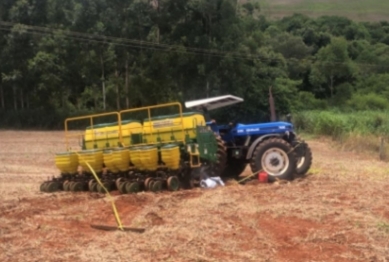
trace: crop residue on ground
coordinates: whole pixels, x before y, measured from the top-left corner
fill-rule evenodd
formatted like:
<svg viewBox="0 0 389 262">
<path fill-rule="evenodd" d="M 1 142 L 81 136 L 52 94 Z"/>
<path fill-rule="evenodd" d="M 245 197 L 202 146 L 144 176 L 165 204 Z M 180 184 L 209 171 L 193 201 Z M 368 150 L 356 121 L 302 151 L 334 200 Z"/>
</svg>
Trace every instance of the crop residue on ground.
<svg viewBox="0 0 389 262">
<path fill-rule="evenodd" d="M 387 172 L 389 164 L 361 155 L 337 151 L 327 139 L 309 140 L 314 156 L 312 171 L 306 178 L 283 184 L 260 184 L 252 182 L 243 186 L 230 182 L 227 186 L 209 190 L 196 189 L 171 193 L 167 192 L 156 194 L 145 192 L 134 195 L 122 195 L 112 192 L 122 221 L 125 226 L 147 229 L 144 233 L 102 231 L 91 228 L 91 224 L 112 225 L 116 224 L 109 201 L 103 194 L 85 192 L 81 193 L 60 192 L 51 194 L 39 192 L 39 185 L 44 179 L 58 173 L 54 165 L 54 153 L 63 150 L 63 132 L 34 132 L 0 131 L 1 142 L 0 153 L 0 191 L 2 198 L 0 205 L 0 261 L 116 261 L 120 260 L 143 261 L 389 261 L 389 251 L 387 241 L 389 234 L 389 184 Z"/>
</svg>

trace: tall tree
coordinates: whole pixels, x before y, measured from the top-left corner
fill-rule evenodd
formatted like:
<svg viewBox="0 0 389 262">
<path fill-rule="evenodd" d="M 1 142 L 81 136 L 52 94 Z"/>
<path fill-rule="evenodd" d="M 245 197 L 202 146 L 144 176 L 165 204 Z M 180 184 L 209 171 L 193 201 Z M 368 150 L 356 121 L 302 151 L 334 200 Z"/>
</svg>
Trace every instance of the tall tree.
<svg viewBox="0 0 389 262">
<path fill-rule="evenodd" d="M 346 81 L 352 81 L 356 74 L 356 68 L 351 60 L 348 55 L 347 45 L 347 41 L 343 38 L 333 38 L 330 44 L 320 49 L 316 56 L 316 60 L 313 64 L 311 73 L 310 78 L 311 83 L 314 85 L 317 91 L 315 92 L 320 92 L 320 91 L 324 85 L 324 94 L 329 94 L 332 99 L 335 93 L 335 87 L 340 84 Z"/>
</svg>

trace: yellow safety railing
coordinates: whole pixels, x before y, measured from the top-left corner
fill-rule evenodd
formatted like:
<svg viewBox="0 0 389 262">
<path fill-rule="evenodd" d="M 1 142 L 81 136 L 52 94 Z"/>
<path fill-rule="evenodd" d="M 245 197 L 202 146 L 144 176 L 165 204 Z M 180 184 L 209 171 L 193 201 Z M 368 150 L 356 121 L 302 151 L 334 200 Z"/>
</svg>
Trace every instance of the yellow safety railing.
<svg viewBox="0 0 389 262">
<path fill-rule="evenodd" d="M 149 127 L 148 125 L 149 132 L 145 133 L 152 138 L 156 138 L 156 133 L 160 133 L 159 132 L 158 128 L 154 128 L 151 111 L 155 109 L 165 108 L 172 107 L 176 107 L 179 115 L 180 122 L 178 125 L 173 123 L 173 126 L 179 130 L 175 129 L 174 133 L 178 132 L 181 133 L 181 139 L 174 138 L 174 141 L 170 139 L 163 142 L 182 142 L 186 144 L 185 125 L 182 107 L 181 103 L 177 102 L 168 103 L 131 109 L 122 110 L 119 112 L 115 111 L 106 113 L 94 114 L 83 116 L 68 118 L 66 119 L 64 124 L 65 128 L 65 142 L 67 150 L 69 150 L 69 139 L 72 137 L 81 137 L 81 140 L 86 134 L 86 130 L 83 130 L 84 134 L 79 133 L 75 134 L 70 134 L 69 125 L 70 122 L 78 121 L 82 120 L 89 119 L 90 124 L 91 128 L 91 133 L 92 141 L 88 141 L 96 144 L 96 135 L 94 131 L 94 119 L 107 116 L 116 116 L 118 124 L 118 139 L 119 143 L 123 146 L 128 146 L 123 140 L 124 133 L 128 129 L 123 130 L 124 127 L 122 122 L 123 114 L 128 113 L 134 113 L 143 111 L 147 111 L 147 118 L 149 122 Z M 160 142 L 155 139 L 155 141 L 144 141 L 145 129 L 147 129 L 143 122 L 142 127 L 142 141 L 136 145 L 151 144 L 157 144 Z M 198 125 L 197 120 L 198 119 L 194 119 L 193 125 Z"/>
<path fill-rule="evenodd" d="M 117 112 L 109 112 L 107 113 L 93 114 L 84 116 L 68 118 L 66 119 L 64 124 L 65 128 L 65 142 L 67 150 L 69 150 L 69 138 L 76 135 L 70 135 L 69 133 L 68 126 L 69 122 L 82 120 L 89 119 L 92 132 L 92 140 L 94 144 L 95 142 L 95 132 L 93 132 L 94 128 L 93 129 L 94 123 L 93 119 L 106 116 L 115 115 L 117 116 L 118 128 L 118 134 L 119 142 L 123 144 L 122 137 L 122 133 L 121 126 L 122 128 L 121 119 L 121 115 Z"/>
<path fill-rule="evenodd" d="M 174 106 L 178 107 L 178 109 L 181 121 L 180 126 L 181 124 L 181 129 L 183 140 L 174 140 L 186 143 L 185 142 L 184 120 L 183 116 L 182 107 L 181 103 L 177 102 L 172 102 L 174 103 L 168 103 L 150 106 L 142 107 L 138 108 L 121 110 L 119 113 L 121 117 L 126 113 L 132 113 L 142 111 L 146 111 L 147 109 L 148 120 L 150 123 L 149 128 L 151 138 L 153 135 L 152 124 L 151 117 L 152 119 L 151 112 L 152 109 L 156 109 L 168 107 L 174 107 Z M 146 144 L 142 142 L 137 145 Z M 148 142 L 147 144 L 153 144 L 155 143 L 150 143 Z M 171 141 L 164 141 L 167 142 L 173 142 Z"/>
</svg>

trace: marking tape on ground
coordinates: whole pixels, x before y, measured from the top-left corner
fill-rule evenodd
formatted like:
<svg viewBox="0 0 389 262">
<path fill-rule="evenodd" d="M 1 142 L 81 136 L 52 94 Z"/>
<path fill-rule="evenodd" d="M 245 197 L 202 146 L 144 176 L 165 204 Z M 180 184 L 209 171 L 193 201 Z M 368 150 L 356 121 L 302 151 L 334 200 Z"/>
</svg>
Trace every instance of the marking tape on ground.
<svg viewBox="0 0 389 262">
<path fill-rule="evenodd" d="M 115 206 L 113 197 L 109 194 L 109 192 L 104 186 L 98 177 L 94 170 L 90 165 L 89 163 L 84 160 L 83 161 L 88 167 L 99 184 L 106 192 L 111 201 L 112 206 L 114 215 L 117 223 L 120 230 L 124 231 L 123 226 L 120 219 L 119 214 L 118 214 L 116 206 Z M 75 153 L 79 156 L 80 156 L 76 151 Z"/>
</svg>

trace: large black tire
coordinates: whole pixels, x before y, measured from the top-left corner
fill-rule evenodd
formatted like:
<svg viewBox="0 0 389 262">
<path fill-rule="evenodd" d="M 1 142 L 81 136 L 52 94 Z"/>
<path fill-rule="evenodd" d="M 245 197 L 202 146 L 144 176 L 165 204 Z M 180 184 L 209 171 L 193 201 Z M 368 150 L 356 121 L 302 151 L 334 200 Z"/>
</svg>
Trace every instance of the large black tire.
<svg viewBox="0 0 389 262">
<path fill-rule="evenodd" d="M 231 178 L 238 178 L 241 173 L 246 169 L 247 165 L 247 163 L 246 162 L 232 159 L 230 159 L 229 158 L 228 163 L 222 174 L 222 177 Z"/>
<path fill-rule="evenodd" d="M 271 183 L 278 179 L 289 180 L 293 180 L 297 164 L 297 160 L 296 155 L 293 150 L 292 146 L 284 140 L 280 138 L 271 138 L 266 140 L 258 145 L 254 152 L 251 160 L 250 165 L 252 172 L 258 172 L 262 170 L 268 174 L 268 179 Z"/>
<path fill-rule="evenodd" d="M 217 144 L 218 147 L 217 152 L 217 159 L 216 163 L 213 163 L 211 169 L 211 176 L 222 176 L 224 169 L 225 171 L 227 160 L 227 150 L 223 141 L 220 136 L 216 136 Z"/>
<path fill-rule="evenodd" d="M 296 174 L 300 176 L 302 176 L 306 174 L 310 168 L 312 164 L 313 159 L 312 152 L 309 146 L 307 145 L 306 144 L 306 149 L 305 156 L 301 157 L 298 157 L 297 160 Z"/>
</svg>

